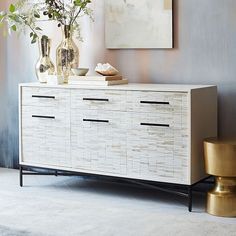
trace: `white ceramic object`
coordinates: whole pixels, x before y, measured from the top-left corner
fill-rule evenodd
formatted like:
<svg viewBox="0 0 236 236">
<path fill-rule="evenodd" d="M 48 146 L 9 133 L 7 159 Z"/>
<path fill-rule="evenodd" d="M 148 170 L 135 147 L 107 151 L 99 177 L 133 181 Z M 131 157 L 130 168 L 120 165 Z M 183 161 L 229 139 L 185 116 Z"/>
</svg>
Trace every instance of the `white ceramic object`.
<svg viewBox="0 0 236 236">
<path fill-rule="evenodd" d="M 47 78 L 47 84 L 50 85 L 56 85 L 63 84 L 64 82 L 64 80 L 62 76 L 54 75 L 48 75 Z"/>
<path fill-rule="evenodd" d="M 100 63 L 98 63 L 95 69 L 96 72 L 102 75 L 107 76 L 113 76 L 118 74 L 119 72 L 118 70 L 108 63 L 104 64 Z"/>
<path fill-rule="evenodd" d="M 74 75 L 79 76 L 84 76 L 88 73 L 89 69 L 87 68 L 73 68 L 71 69 Z"/>
</svg>

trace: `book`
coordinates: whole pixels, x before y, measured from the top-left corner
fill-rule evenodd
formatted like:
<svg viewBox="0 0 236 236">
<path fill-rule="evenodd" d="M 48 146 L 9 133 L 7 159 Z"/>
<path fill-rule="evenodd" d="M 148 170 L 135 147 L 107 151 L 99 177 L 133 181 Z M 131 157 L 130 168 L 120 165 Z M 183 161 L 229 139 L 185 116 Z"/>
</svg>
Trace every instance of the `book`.
<svg viewBox="0 0 236 236">
<path fill-rule="evenodd" d="M 122 80 L 122 76 L 118 75 L 112 76 L 102 76 L 92 75 L 90 76 L 70 76 L 69 79 L 71 81 L 81 81 L 79 80 L 83 81 L 85 80 L 96 81 L 107 81 Z"/>
<path fill-rule="evenodd" d="M 117 80 L 106 81 L 102 80 L 98 81 L 100 80 L 85 80 L 87 79 L 79 80 L 75 80 L 77 81 L 69 79 L 68 82 L 69 85 L 81 85 L 98 86 L 106 86 L 117 85 L 128 84 L 128 80 L 127 79 Z"/>
</svg>

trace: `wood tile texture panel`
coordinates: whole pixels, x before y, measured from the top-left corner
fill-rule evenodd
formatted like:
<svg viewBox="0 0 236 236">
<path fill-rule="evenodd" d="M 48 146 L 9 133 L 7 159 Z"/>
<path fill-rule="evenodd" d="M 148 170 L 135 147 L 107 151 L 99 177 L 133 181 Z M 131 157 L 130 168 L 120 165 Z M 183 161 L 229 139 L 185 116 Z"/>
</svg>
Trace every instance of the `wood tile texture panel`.
<svg viewBox="0 0 236 236">
<path fill-rule="evenodd" d="M 22 139 L 22 161 L 27 162 L 57 166 L 64 166 L 68 167 L 71 166 L 70 155 L 70 92 L 62 90 L 44 89 L 33 88 L 27 89 L 24 88 L 22 93 L 21 122 L 22 127 L 21 131 Z M 47 98 L 33 98 L 31 97 L 36 94 L 42 96 L 55 96 L 55 99 Z M 44 117 L 55 117 L 53 118 L 42 118 Z M 33 116 L 42 116 L 40 117 L 31 117 Z"/>
<path fill-rule="evenodd" d="M 126 113 L 122 112 L 112 111 L 90 110 L 85 110 L 73 109 L 71 115 L 71 149 L 72 165 L 76 168 L 90 170 L 100 171 L 108 173 L 114 173 L 126 175 L 126 148 L 127 144 L 126 140 L 127 136 L 127 128 Z M 101 122 L 83 121 L 85 119 L 100 120 L 106 120 L 106 123 Z"/>
</svg>

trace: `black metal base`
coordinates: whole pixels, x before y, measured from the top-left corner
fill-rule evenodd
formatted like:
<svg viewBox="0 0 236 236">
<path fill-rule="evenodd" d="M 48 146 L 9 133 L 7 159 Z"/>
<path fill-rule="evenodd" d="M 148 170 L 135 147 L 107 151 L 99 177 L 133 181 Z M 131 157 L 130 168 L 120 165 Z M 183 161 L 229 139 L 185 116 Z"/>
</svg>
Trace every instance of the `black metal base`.
<svg viewBox="0 0 236 236">
<path fill-rule="evenodd" d="M 81 176 L 101 178 L 106 178 L 118 180 L 123 182 L 124 183 L 128 183 L 140 185 L 145 187 L 154 189 L 184 197 L 188 199 L 188 211 L 192 213 L 192 194 L 194 186 L 195 186 L 200 183 L 205 183 L 214 184 L 213 180 L 212 182 L 207 180 L 212 176 L 209 176 L 191 185 L 187 185 L 177 184 L 168 183 L 152 181 L 138 180 L 121 177 L 114 177 L 103 175 L 84 173 L 72 171 L 67 171 L 56 169 L 37 167 L 23 165 L 19 165 L 20 175 L 20 186 L 23 187 L 23 175 L 44 175 L 65 176 Z M 38 172 L 34 169 L 40 169 L 47 170 L 50 172 Z M 180 189 L 186 189 L 181 191 Z"/>
</svg>

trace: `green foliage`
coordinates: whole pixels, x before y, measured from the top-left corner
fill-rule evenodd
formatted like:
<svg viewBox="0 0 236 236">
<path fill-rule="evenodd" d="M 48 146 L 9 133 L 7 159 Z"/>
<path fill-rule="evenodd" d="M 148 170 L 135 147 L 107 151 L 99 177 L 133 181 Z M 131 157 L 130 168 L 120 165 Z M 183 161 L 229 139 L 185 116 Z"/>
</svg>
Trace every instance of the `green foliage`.
<svg viewBox="0 0 236 236">
<path fill-rule="evenodd" d="M 16 25 L 12 25 L 11 28 L 13 31 L 16 31 L 17 29 Z"/>
<path fill-rule="evenodd" d="M 57 21 L 59 27 L 62 25 L 69 25 L 77 34 L 77 38 L 81 40 L 80 33 L 80 29 L 79 18 L 84 15 L 89 16 L 92 20 L 92 10 L 88 6 L 91 2 L 91 0 L 43 0 L 39 1 L 25 0 L 19 0 L 14 4 L 10 4 L 7 12 L 0 12 L 0 27 L 5 21 L 8 25 L 9 32 L 14 31 L 21 33 L 25 33 L 26 29 L 30 30 L 31 43 L 35 43 L 42 32 L 42 29 L 36 24 L 43 20 L 44 21 L 46 16 L 48 21 Z"/>
<path fill-rule="evenodd" d="M 36 18 L 40 18 L 40 13 L 36 11 L 34 13 L 34 17 Z"/>
<path fill-rule="evenodd" d="M 91 0 L 75 0 L 70 2 L 72 3 L 65 3 L 65 1 L 57 0 L 45 0 L 46 9 L 43 13 L 46 17 L 47 15 L 49 20 L 55 20 L 59 22 L 59 25 L 68 25 L 73 26 L 76 20 L 83 15 L 88 15 L 92 20 L 92 11 L 88 6 L 91 2 Z"/>
<path fill-rule="evenodd" d="M 16 32 L 23 33 L 27 30 L 25 29 L 30 29 L 31 44 L 36 42 L 40 32 L 42 31 L 42 29 L 36 25 L 36 21 L 40 19 L 40 6 L 37 4 L 30 4 L 29 0 L 19 0 L 14 4 L 10 4 L 9 9 L 8 7 L 8 12 L 0 12 L 0 26 L 2 26 L 4 21 L 5 22 L 6 22 L 8 26 L 8 31 L 11 32 L 11 31 Z"/>
<path fill-rule="evenodd" d="M 16 5 L 11 4 L 9 7 L 9 11 L 12 13 L 14 13 L 16 9 L 15 6 Z"/>
<path fill-rule="evenodd" d="M 74 3 L 74 5 L 79 7 L 84 8 L 88 5 L 87 4 L 91 3 L 91 1 L 89 0 L 81 1 L 83 0 L 75 0 Z"/>
<path fill-rule="evenodd" d="M 40 27 L 36 27 L 35 30 L 39 31 L 43 31 L 42 30 Z"/>
<path fill-rule="evenodd" d="M 0 20 L 1 22 L 4 17 L 3 15 L 0 15 Z"/>
<path fill-rule="evenodd" d="M 33 44 L 37 42 L 38 36 L 36 33 L 30 32 L 32 33 L 31 36 L 31 44 Z"/>
</svg>

